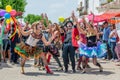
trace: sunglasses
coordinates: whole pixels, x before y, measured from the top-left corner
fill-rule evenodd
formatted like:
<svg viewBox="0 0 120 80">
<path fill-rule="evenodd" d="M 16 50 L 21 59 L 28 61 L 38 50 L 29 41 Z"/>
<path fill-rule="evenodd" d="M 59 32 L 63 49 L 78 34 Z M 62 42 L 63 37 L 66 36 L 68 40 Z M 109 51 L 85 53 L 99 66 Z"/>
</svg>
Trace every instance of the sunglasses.
<svg viewBox="0 0 120 80">
<path fill-rule="evenodd" d="M 72 26 L 67 26 L 68 28 L 72 28 Z"/>
</svg>

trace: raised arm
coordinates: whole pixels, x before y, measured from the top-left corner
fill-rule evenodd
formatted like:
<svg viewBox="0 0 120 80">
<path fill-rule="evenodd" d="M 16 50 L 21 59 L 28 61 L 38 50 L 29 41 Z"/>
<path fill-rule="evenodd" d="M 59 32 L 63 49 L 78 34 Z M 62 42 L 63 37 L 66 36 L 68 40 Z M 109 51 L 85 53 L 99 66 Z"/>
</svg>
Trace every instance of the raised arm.
<svg viewBox="0 0 120 80">
<path fill-rule="evenodd" d="M 27 36 L 31 34 L 32 30 L 33 29 L 27 30 L 29 31 L 24 31 L 24 29 L 22 29 L 22 28 L 18 23 L 17 26 L 18 24 L 18 29 L 23 36 Z"/>
<path fill-rule="evenodd" d="M 80 33 L 85 34 L 86 36 L 86 32 L 81 28 L 77 18 L 74 13 L 73 11 L 71 17 L 72 18 L 74 25 L 75 26 L 76 26 Z"/>
<path fill-rule="evenodd" d="M 94 27 L 94 30 L 97 37 L 97 40 L 101 39 L 99 37 L 99 33 L 96 27 Z"/>
</svg>

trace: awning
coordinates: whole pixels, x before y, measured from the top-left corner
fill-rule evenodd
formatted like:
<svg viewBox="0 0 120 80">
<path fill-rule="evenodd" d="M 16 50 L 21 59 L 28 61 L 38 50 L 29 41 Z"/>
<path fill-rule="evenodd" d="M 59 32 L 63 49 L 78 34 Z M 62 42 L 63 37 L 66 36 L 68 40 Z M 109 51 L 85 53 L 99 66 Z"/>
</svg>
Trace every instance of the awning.
<svg viewBox="0 0 120 80">
<path fill-rule="evenodd" d="M 95 15 L 91 14 L 87 16 L 89 20 L 91 20 L 92 21 L 94 17 L 94 23 L 96 23 L 101 22 L 107 20 L 103 18 L 102 19 L 101 15 Z"/>
<path fill-rule="evenodd" d="M 101 15 L 99 16 L 102 18 L 106 19 L 110 19 L 115 17 L 119 17 L 120 15 L 120 10 L 119 9 L 117 10 L 109 10 L 104 13 Z"/>
<path fill-rule="evenodd" d="M 115 17 L 120 17 L 120 10 L 109 10 L 107 11 L 101 15 L 96 15 L 92 14 L 88 15 L 88 19 L 90 20 L 93 20 L 93 16 L 94 18 L 94 23 L 105 21 Z"/>
</svg>

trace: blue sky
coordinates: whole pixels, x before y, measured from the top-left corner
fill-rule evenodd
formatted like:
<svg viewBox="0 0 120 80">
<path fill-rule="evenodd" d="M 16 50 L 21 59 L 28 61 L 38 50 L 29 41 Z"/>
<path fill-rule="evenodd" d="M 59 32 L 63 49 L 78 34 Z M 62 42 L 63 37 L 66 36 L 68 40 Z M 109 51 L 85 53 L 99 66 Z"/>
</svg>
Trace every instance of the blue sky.
<svg viewBox="0 0 120 80">
<path fill-rule="evenodd" d="M 37 14 L 38 15 L 42 13 L 47 13 L 50 20 L 54 21 L 52 22 L 57 22 L 58 21 L 58 17 L 62 16 L 65 17 L 65 18 L 70 16 L 72 10 L 76 11 L 76 7 L 78 6 L 78 0 L 27 0 L 28 3 L 25 10 L 25 12 L 26 10 L 25 15 L 30 14 Z"/>
</svg>

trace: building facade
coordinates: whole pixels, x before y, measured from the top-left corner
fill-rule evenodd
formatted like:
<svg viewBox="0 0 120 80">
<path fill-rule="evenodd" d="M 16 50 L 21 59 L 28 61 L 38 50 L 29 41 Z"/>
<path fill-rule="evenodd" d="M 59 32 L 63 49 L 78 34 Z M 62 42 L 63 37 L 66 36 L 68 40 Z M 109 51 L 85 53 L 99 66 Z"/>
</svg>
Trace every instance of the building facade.
<svg viewBox="0 0 120 80">
<path fill-rule="evenodd" d="M 114 9 L 120 8 L 120 3 L 119 5 L 120 1 L 120 0 L 78 0 L 78 5 L 79 5 L 77 9 L 78 12 L 79 10 L 79 16 L 82 15 L 90 14 L 91 12 L 97 15 L 100 14 L 104 13 L 103 12 L 112 8 L 116 8 Z"/>
</svg>

